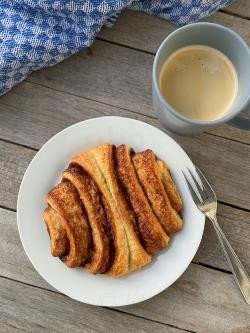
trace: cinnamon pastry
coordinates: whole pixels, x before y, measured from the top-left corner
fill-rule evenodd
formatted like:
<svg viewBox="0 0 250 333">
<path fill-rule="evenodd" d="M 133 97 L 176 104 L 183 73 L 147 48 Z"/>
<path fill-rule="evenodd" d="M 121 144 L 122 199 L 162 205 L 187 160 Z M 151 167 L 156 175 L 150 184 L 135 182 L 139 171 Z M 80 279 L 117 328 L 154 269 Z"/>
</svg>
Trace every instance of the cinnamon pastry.
<svg viewBox="0 0 250 333">
<path fill-rule="evenodd" d="M 127 193 L 131 203 L 136 215 L 138 225 L 142 239 L 143 244 L 148 253 L 152 254 L 166 247 L 168 243 L 169 239 L 151 208 L 147 198 L 139 182 L 133 165 L 131 156 L 132 152 L 131 148 L 125 145 L 120 145 L 116 150 L 117 173 Z"/>
<path fill-rule="evenodd" d="M 109 242 L 107 228 L 108 230 L 106 217 L 102 205 L 99 190 L 89 175 L 80 167 L 76 165 L 70 165 L 68 169 L 63 172 L 63 179 L 66 179 L 72 183 L 76 188 L 84 206 L 87 214 L 89 224 L 91 228 L 93 248 L 91 257 L 86 265 L 87 270 L 95 274 L 98 273 L 102 273 L 106 271 L 109 265 Z"/>
<path fill-rule="evenodd" d="M 148 149 L 139 153 L 138 153 L 133 156 L 133 161 L 139 180 L 142 185 L 154 212 L 167 234 L 171 234 L 179 231 L 182 227 L 182 220 L 178 213 L 172 206 L 169 197 L 164 188 L 155 155 L 152 150 Z M 176 196 L 171 186 L 166 187 L 171 194 L 172 201 Z M 166 171 L 163 175 L 166 177 Z M 164 180 L 166 184 L 166 178 Z"/>
<path fill-rule="evenodd" d="M 129 208 L 117 178 L 114 167 L 113 152 L 113 146 L 109 144 L 102 144 L 102 145 L 73 157 L 71 162 L 80 166 L 89 174 L 97 185 L 104 198 L 106 211 L 111 223 L 115 250 L 115 254 L 113 263 L 107 274 L 113 276 L 121 276 L 129 272 L 138 270 L 151 261 L 151 256 L 145 251 L 140 242 L 137 235 L 136 226 L 134 219 L 133 214 Z"/>
<path fill-rule="evenodd" d="M 43 217 L 47 226 L 47 228 L 50 238 L 50 242 L 51 252 L 52 256 L 58 257 L 62 257 L 66 255 L 68 253 L 69 249 L 69 242 L 67 236 L 67 234 L 58 215 L 55 210 L 50 207 L 47 207 L 44 211 Z"/>
<path fill-rule="evenodd" d="M 47 200 L 48 204 L 54 209 L 59 217 L 63 227 L 67 234 L 68 239 L 70 244 L 70 248 L 69 252 L 63 259 L 64 263 L 69 267 L 76 267 L 81 265 L 85 261 L 89 258 L 90 254 L 91 237 L 89 227 L 87 222 L 83 214 L 82 208 L 82 204 L 75 188 L 70 182 L 64 181 L 55 187 L 48 193 Z"/>
<path fill-rule="evenodd" d="M 156 162 L 158 167 L 158 169 L 163 185 L 168 196 L 171 204 L 174 209 L 178 212 L 182 211 L 182 206 L 183 206 L 181 198 L 178 192 L 170 174 L 170 172 L 165 162 L 161 160 L 157 160 Z"/>
<path fill-rule="evenodd" d="M 136 154 L 131 148 L 123 144 L 117 148 L 110 144 L 104 144 L 74 156 L 71 160 L 68 168 L 63 172 L 62 181 L 49 192 L 47 196 L 48 207 L 44 211 L 44 218 L 50 238 L 51 255 L 59 257 L 69 267 L 84 267 L 90 272 L 96 274 L 104 273 L 115 278 L 140 269 L 151 262 L 153 254 L 165 248 L 169 241 L 169 235 L 181 229 L 182 221 L 180 215 L 182 208 L 182 201 L 165 162 L 158 160 L 153 152 L 149 149 Z"/>
</svg>

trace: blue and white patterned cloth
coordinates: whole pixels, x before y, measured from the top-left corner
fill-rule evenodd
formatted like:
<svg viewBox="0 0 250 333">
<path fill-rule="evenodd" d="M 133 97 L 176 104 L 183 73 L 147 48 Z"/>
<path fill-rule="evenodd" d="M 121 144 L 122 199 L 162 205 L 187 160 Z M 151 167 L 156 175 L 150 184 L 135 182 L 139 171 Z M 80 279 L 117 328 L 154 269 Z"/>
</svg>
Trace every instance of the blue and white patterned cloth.
<svg viewBox="0 0 250 333">
<path fill-rule="evenodd" d="M 58 63 L 81 49 L 91 44 L 103 25 L 112 25 L 121 10 L 126 7 L 162 17 L 178 25 L 183 25 L 200 19 L 231 3 L 233 0 L 0 0 L 0 95 L 4 94 L 15 85 L 27 77 L 32 71 Z"/>
</svg>

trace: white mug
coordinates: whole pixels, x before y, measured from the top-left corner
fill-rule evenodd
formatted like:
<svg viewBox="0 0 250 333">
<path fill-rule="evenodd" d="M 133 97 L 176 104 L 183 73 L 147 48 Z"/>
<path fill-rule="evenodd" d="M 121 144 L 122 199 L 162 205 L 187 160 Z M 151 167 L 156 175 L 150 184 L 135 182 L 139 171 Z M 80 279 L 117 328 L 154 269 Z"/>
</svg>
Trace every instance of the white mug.
<svg viewBox="0 0 250 333">
<path fill-rule="evenodd" d="M 172 33 L 163 41 L 158 50 L 154 59 L 152 81 L 152 91 L 153 105 L 154 109 L 157 113 L 158 118 L 165 128 L 182 135 L 190 135 L 200 133 L 211 127 L 230 121 L 234 125 L 241 128 L 250 130 L 250 119 L 240 117 L 235 117 L 248 106 L 250 98 L 250 53 L 249 48 L 245 41 L 236 33 L 230 29 L 217 24 L 201 22 L 184 26 L 176 30 Z M 204 45 L 212 47 L 219 50 L 229 58 L 235 66 L 237 73 L 239 86 L 237 96 L 231 108 L 222 118 L 209 121 L 201 121 L 188 118 L 175 110 L 165 99 L 160 91 L 159 80 L 160 71 L 167 58 L 175 51 L 182 47 L 195 44 Z"/>
</svg>

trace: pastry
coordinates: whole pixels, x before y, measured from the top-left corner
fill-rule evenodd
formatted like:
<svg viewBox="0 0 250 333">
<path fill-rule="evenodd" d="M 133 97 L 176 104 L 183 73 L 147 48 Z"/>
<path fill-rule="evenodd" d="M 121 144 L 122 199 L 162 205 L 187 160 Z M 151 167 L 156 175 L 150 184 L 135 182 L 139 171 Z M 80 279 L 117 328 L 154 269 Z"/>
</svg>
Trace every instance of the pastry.
<svg viewBox="0 0 250 333">
<path fill-rule="evenodd" d="M 63 181 L 58 185 L 51 190 L 48 194 L 47 199 L 48 204 L 54 209 L 59 217 L 62 224 L 67 234 L 67 237 L 69 241 L 70 247 L 69 253 L 63 258 L 64 263 L 69 267 L 75 267 L 80 266 L 89 258 L 90 254 L 91 236 L 88 224 L 86 219 L 83 214 L 81 201 L 75 188 L 71 183 L 67 181 Z"/>
<path fill-rule="evenodd" d="M 182 220 L 178 213 L 172 206 L 168 195 L 165 190 L 164 186 L 162 182 L 162 178 L 158 168 L 155 155 L 152 150 L 148 149 L 138 153 L 133 156 L 133 161 L 136 172 L 139 180 L 155 214 L 163 227 L 166 233 L 169 235 L 178 231 L 182 228 Z M 169 185 L 167 191 L 171 193 L 172 189 Z M 171 194 L 171 198 L 173 198 L 175 194 Z"/>
<path fill-rule="evenodd" d="M 163 185 L 171 203 L 172 207 L 178 212 L 182 211 L 182 206 L 183 206 L 181 198 L 178 192 L 170 174 L 170 172 L 165 162 L 161 160 L 157 160 L 156 162 L 158 167 L 158 169 L 161 179 Z"/>
<path fill-rule="evenodd" d="M 144 249 L 137 236 L 136 225 L 133 214 L 127 203 L 118 181 L 114 167 L 114 158 L 113 160 L 114 147 L 109 144 L 103 144 L 86 152 L 80 154 L 72 158 L 71 162 L 80 166 L 89 174 L 97 185 L 105 201 L 105 207 L 106 213 L 109 218 L 111 224 L 115 251 L 113 263 L 107 274 L 113 276 L 121 276 L 133 271 L 140 269 L 151 261 L 151 257 Z"/>
<path fill-rule="evenodd" d="M 138 180 L 134 167 L 132 160 L 132 149 L 125 145 L 120 145 L 116 150 L 116 155 L 117 171 L 119 178 L 123 185 L 127 193 L 132 206 L 135 212 L 137 218 L 138 228 L 139 228 L 143 244 L 148 253 L 152 254 L 166 247 L 168 243 L 169 238 L 163 229 L 157 218 L 154 213 L 144 192 Z"/>
<path fill-rule="evenodd" d="M 43 215 L 47 228 L 50 238 L 51 252 L 52 256 L 58 257 L 62 257 L 69 253 L 69 243 L 66 231 L 65 230 L 58 215 L 55 210 L 50 207 L 47 207 L 44 211 L 44 215 Z"/>
<path fill-rule="evenodd" d="M 87 270 L 95 274 L 105 272 L 108 268 L 110 260 L 109 255 L 109 241 L 107 231 L 107 220 L 102 205 L 99 191 L 97 187 L 89 175 L 80 167 L 76 165 L 70 165 L 68 169 L 63 172 L 63 179 L 66 179 L 72 183 L 76 188 L 84 206 L 88 219 L 91 230 L 93 247 L 91 256 L 86 266 Z"/>
<path fill-rule="evenodd" d="M 113 277 L 120 277 L 132 272 L 139 270 L 151 262 L 153 255 L 168 246 L 171 234 L 180 230 L 183 223 L 181 217 L 182 201 L 165 162 L 158 160 L 153 152 L 149 149 L 136 154 L 131 148 L 123 144 L 117 148 L 110 144 L 102 144 L 94 148 L 78 154 L 72 158 L 68 167 L 63 173 L 61 183 L 51 189 L 47 196 L 47 206 L 43 215 L 50 238 L 51 255 L 59 258 L 69 267 L 82 267 L 94 274 L 106 274 Z"/>
</svg>

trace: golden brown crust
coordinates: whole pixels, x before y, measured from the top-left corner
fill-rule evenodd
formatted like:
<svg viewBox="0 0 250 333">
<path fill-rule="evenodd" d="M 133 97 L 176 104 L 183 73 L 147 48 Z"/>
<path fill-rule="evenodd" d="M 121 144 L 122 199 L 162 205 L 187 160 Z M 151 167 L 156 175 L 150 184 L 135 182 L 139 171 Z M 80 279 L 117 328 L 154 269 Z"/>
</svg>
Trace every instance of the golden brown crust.
<svg viewBox="0 0 250 333">
<path fill-rule="evenodd" d="M 105 214 L 102 205 L 99 191 L 96 185 L 88 174 L 80 167 L 71 165 L 68 169 L 64 171 L 63 175 L 63 179 L 66 179 L 72 183 L 76 188 L 84 206 L 87 214 L 89 223 L 91 228 L 93 249 L 92 254 L 90 259 L 86 265 L 87 270 L 95 274 L 104 272 L 107 270 L 109 263 L 109 240 L 107 234 L 107 222 Z"/>
<path fill-rule="evenodd" d="M 156 162 L 157 164 L 162 183 L 168 196 L 172 206 L 177 212 L 181 211 L 183 206 L 181 198 L 174 183 L 169 170 L 165 162 L 161 160 L 157 160 Z"/>
<path fill-rule="evenodd" d="M 158 160 L 153 152 L 149 149 L 139 153 L 135 154 L 131 148 L 123 145 L 117 148 L 109 144 L 103 144 L 73 157 L 69 166 L 63 173 L 62 182 L 51 190 L 47 197 L 48 207 L 44 211 L 44 218 L 51 240 L 51 255 L 60 257 L 68 267 L 84 266 L 89 271 L 95 274 L 104 273 L 114 277 L 122 276 L 130 272 L 138 270 L 150 262 L 154 253 L 166 247 L 169 241 L 169 235 L 181 229 L 183 223 L 179 214 L 182 209 L 182 201 L 165 162 Z"/>
<path fill-rule="evenodd" d="M 102 144 L 102 145 L 76 156 L 71 161 L 79 165 L 89 173 L 97 185 L 104 198 L 109 217 L 111 223 L 115 249 L 115 254 L 114 261 L 110 269 L 107 273 L 112 276 L 121 276 L 131 271 L 139 269 L 150 262 L 151 258 L 143 248 L 138 239 L 135 229 L 135 222 L 126 202 L 126 200 L 122 192 L 115 173 L 113 155 L 113 146 L 109 144 Z"/>
<path fill-rule="evenodd" d="M 50 207 L 47 207 L 44 211 L 43 217 L 46 224 L 50 239 L 51 252 L 52 256 L 59 257 L 65 256 L 68 253 L 69 249 L 69 242 L 67 237 L 67 233 L 62 225 L 60 218 L 56 212 L 55 210 Z"/>
<path fill-rule="evenodd" d="M 76 190 L 72 184 L 67 181 L 64 181 L 55 187 L 48 193 L 47 200 L 48 203 L 57 213 L 67 234 L 68 239 L 70 244 L 70 249 L 69 254 L 62 259 L 68 267 L 76 267 L 81 265 L 85 261 L 89 258 L 90 253 L 90 249 L 91 237 L 88 224 L 83 214 L 81 201 Z"/>
<path fill-rule="evenodd" d="M 140 182 L 147 196 L 153 210 L 158 219 L 166 232 L 166 233 L 170 234 L 174 233 L 178 231 L 182 228 L 182 220 L 177 212 L 173 208 L 171 204 L 168 196 L 162 183 L 161 178 L 156 161 L 156 157 L 152 150 L 148 149 L 139 153 L 138 153 L 133 156 L 133 161 L 135 168 L 137 174 Z"/>
<path fill-rule="evenodd" d="M 99 189 L 105 200 L 106 205 L 105 210 L 107 210 L 112 228 L 112 233 L 114 241 L 115 253 L 114 260 L 111 269 L 108 271 L 115 276 L 119 276 L 128 273 L 129 269 L 128 264 L 129 250 L 127 244 L 126 237 L 123 226 L 119 223 L 120 217 L 117 210 L 112 196 L 103 174 L 92 150 L 80 154 L 74 157 L 70 162 L 80 165 L 84 170 L 88 172 L 97 185 Z M 107 163 L 109 163 L 109 159 L 107 155 L 106 157 Z"/>
<path fill-rule="evenodd" d="M 120 145 L 116 150 L 117 172 L 120 179 L 123 185 L 126 190 L 133 208 L 136 214 L 138 226 L 142 237 L 142 241 L 145 248 L 148 252 L 152 254 L 166 247 L 168 243 L 169 239 L 153 212 L 140 184 L 138 181 L 137 177 L 132 161 L 131 157 L 132 149 L 124 145 Z"/>
<path fill-rule="evenodd" d="M 113 230 L 112 213 L 109 208 L 109 206 L 106 201 L 103 195 L 101 195 L 101 199 L 105 213 L 107 221 L 107 226 L 106 230 L 108 239 L 109 241 L 109 263 L 108 268 L 106 271 L 106 272 L 110 269 L 113 264 L 115 256 L 115 243 Z"/>
</svg>

